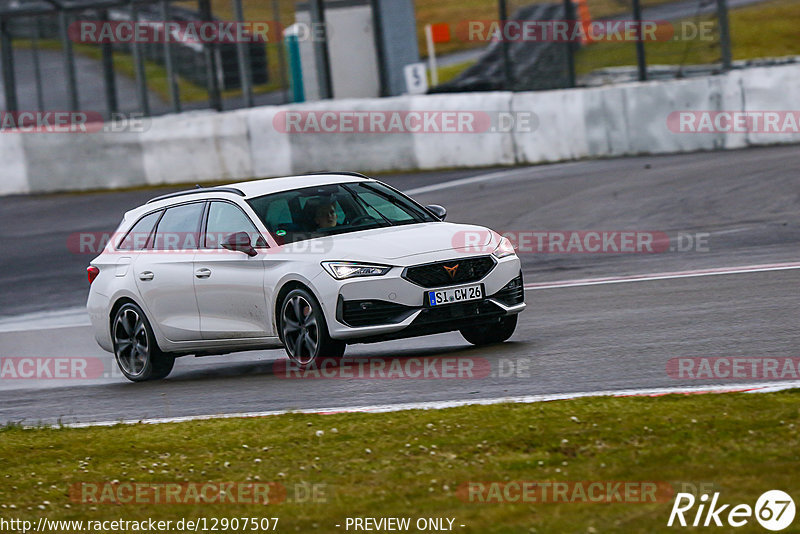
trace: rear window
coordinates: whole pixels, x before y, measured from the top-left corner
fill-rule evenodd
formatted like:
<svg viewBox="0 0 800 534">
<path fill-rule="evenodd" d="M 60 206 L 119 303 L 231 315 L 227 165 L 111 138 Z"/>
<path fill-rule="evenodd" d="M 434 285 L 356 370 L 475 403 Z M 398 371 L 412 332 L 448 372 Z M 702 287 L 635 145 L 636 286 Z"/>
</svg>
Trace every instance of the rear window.
<svg viewBox="0 0 800 534">
<path fill-rule="evenodd" d="M 148 248 L 155 225 L 159 218 L 163 212 L 162 210 L 147 215 L 143 217 L 136 223 L 122 240 L 117 248 L 120 250 L 139 251 Z"/>
</svg>

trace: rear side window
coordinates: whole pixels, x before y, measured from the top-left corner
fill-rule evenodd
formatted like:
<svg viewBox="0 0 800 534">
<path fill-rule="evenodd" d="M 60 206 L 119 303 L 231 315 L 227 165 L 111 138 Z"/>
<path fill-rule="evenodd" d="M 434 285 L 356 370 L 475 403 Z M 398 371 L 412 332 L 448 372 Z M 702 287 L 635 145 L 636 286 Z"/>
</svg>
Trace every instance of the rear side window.
<svg viewBox="0 0 800 534">
<path fill-rule="evenodd" d="M 198 248 L 199 231 L 205 202 L 197 202 L 168 208 L 158 224 L 153 248 L 157 250 L 193 250 Z"/>
<path fill-rule="evenodd" d="M 148 248 L 155 225 L 163 211 L 157 211 L 141 218 L 131 229 L 118 245 L 118 250 L 139 251 Z"/>
</svg>

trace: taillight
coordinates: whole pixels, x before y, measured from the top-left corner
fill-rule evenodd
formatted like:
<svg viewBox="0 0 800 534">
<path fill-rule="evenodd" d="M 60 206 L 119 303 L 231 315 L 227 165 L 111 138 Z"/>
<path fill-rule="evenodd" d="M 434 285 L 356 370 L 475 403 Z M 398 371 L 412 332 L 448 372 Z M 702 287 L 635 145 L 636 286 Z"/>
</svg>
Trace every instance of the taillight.
<svg viewBox="0 0 800 534">
<path fill-rule="evenodd" d="M 94 281 L 99 274 L 100 270 L 96 267 L 94 266 L 91 266 L 87 267 L 87 274 L 88 280 L 90 284 Z"/>
</svg>

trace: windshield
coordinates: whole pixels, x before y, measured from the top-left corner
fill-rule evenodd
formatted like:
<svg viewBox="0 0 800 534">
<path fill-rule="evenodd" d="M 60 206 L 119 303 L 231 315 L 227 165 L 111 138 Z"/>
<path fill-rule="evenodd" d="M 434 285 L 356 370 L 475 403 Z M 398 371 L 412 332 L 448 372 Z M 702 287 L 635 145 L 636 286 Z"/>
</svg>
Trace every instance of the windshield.
<svg viewBox="0 0 800 534">
<path fill-rule="evenodd" d="M 271 194 L 248 200 L 248 202 L 276 241 L 280 244 L 290 243 L 312 238 L 364 230 L 375 228 L 438 221 L 429 212 L 415 202 L 384 185 L 376 182 L 355 182 L 311 187 Z"/>
</svg>

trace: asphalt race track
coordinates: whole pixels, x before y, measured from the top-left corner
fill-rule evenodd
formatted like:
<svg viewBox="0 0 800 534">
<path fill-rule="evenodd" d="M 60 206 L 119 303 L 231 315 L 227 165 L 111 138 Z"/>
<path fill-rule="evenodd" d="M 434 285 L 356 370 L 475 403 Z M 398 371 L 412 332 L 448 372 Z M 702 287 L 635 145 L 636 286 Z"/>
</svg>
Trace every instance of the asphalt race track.
<svg viewBox="0 0 800 534">
<path fill-rule="evenodd" d="M 659 231 L 670 235 L 673 249 L 700 235 L 705 245 L 653 254 L 557 254 L 521 253 L 526 285 L 662 273 L 647 280 L 562 287 L 531 288 L 525 292 L 528 306 L 510 343 L 474 349 L 456 333 L 348 348 L 347 358 L 468 358 L 491 365 L 491 375 L 472 379 L 288 379 L 278 371 L 283 351 L 250 352 L 218 357 L 179 359 L 171 376 L 163 382 L 132 384 L 115 374 L 90 380 L 0 379 L 0 422 L 43 423 L 109 421 L 292 409 L 338 407 L 689 385 L 736 384 L 736 380 L 677 380 L 667 375 L 667 361 L 682 357 L 800 357 L 799 305 L 800 263 L 800 149 L 790 146 L 722 152 L 588 161 L 509 169 L 468 170 L 383 176 L 383 180 L 414 195 L 420 202 L 446 205 L 450 221 L 484 224 L 499 231 L 620 230 Z M 72 253 L 67 247 L 67 237 L 76 232 L 114 230 L 124 211 L 166 190 L 0 198 L 0 284 L 0 357 L 100 357 L 109 372 L 113 368 L 110 356 L 97 347 L 79 311 L 87 292 L 84 270 L 91 257 Z M 697 276 L 705 270 L 776 264 L 779 269 Z"/>
</svg>

